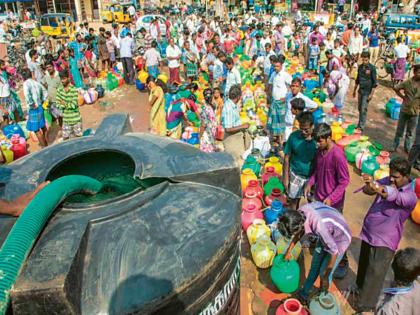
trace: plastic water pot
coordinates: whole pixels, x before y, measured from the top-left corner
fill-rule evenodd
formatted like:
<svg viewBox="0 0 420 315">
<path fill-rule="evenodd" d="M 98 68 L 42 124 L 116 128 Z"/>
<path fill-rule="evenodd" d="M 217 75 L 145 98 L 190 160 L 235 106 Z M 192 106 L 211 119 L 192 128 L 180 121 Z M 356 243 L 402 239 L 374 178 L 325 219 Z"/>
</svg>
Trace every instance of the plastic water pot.
<svg viewBox="0 0 420 315">
<path fill-rule="evenodd" d="M 248 185 L 245 190 L 244 194 L 245 196 L 248 192 L 249 193 L 251 194 L 255 192 L 256 193 L 258 198 L 263 198 L 263 194 L 264 194 L 263 190 L 259 184 L 258 180 L 250 180 L 248 183 Z"/>
<path fill-rule="evenodd" d="M 276 311 L 276 315 L 305 315 L 309 313 L 306 310 L 302 305 L 299 300 L 292 298 L 288 298 L 290 299 L 285 300 L 285 302 L 278 307 Z"/>
<path fill-rule="evenodd" d="M 374 174 L 374 179 L 377 181 L 381 179 L 389 176 L 389 174 L 390 170 L 388 165 L 383 164 L 378 167 L 380 168 L 376 170 Z"/>
<path fill-rule="evenodd" d="M 3 128 L 3 132 L 6 137 L 10 139 L 13 136 L 11 135 L 17 134 L 21 137 L 25 137 L 24 132 L 19 124 L 11 124 L 9 125 L 8 125 Z"/>
<path fill-rule="evenodd" d="M 258 177 L 260 173 L 261 166 L 253 155 L 249 154 L 246 159 L 245 162 L 242 167 L 242 170 L 247 169 L 247 168 L 252 170 L 254 174 Z"/>
<path fill-rule="evenodd" d="M 263 186 L 264 185 L 268 182 L 271 177 L 276 177 L 280 179 L 280 175 L 279 174 L 275 172 L 275 168 L 272 166 L 268 166 L 270 167 L 265 167 L 265 171 L 261 178 L 262 182 Z"/>
<path fill-rule="evenodd" d="M 255 219 L 263 219 L 263 215 L 261 211 L 257 207 L 255 204 L 249 204 L 244 210 L 241 214 L 241 221 L 244 231 L 248 231 L 247 230 L 252 223 L 253 223 Z"/>
<path fill-rule="evenodd" d="M 270 276 L 274 284 L 278 290 L 284 293 L 291 293 L 297 290 L 299 285 L 300 272 L 300 268 L 297 262 L 294 260 L 285 261 L 283 258 L 283 255 L 277 255 L 274 259 L 272 267 L 270 271 Z"/>
<path fill-rule="evenodd" d="M 379 165 L 377 162 L 375 157 L 368 157 L 362 164 L 362 165 L 361 169 L 362 173 L 368 174 L 372 176 L 374 175 L 375 171 L 379 169 Z"/>
<path fill-rule="evenodd" d="M 268 181 L 264 186 L 264 193 L 267 197 L 268 196 L 271 194 L 272 190 L 276 188 L 278 189 L 282 192 L 284 192 L 284 187 L 282 183 L 278 177 L 271 177 Z"/>
<path fill-rule="evenodd" d="M 371 155 L 369 151 L 365 149 L 363 149 L 358 153 L 357 154 L 355 160 L 355 164 L 358 169 L 361 170 L 362 166 L 362 164 L 367 158 L 371 157 Z"/>
<path fill-rule="evenodd" d="M 276 254 L 276 247 L 274 243 L 270 239 L 270 238 L 265 235 L 258 238 L 255 243 L 251 245 L 251 254 L 254 262 L 257 267 L 265 269 L 270 267 Z"/>
<path fill-rule="evenodd" d="M 286 203 L 287 201 L 286 197 L 283 195 L 281 190 L 277 188 L 272 189 L 272 190 L 270 195 L 266 196 L 264 200 L 266 205 L 269 206 L 276 200 L 282 202 L 282 203 Z"/>
<path fill-rule="evenodd" d="M 322 293 L 319 295 L 314 297 L 310 302 L 309 306 L 310 314 L 313 315 L 338 315 L 341 313 L 340 308 L 334 296 L 330 293 Z"/>
<path fill-rule="evenodd" d="M 271 203 L 271 207 L 265 210 L 264 213 L 264 217 L 267 224 L 272 224 L 272 223 L 277 221 L 279 217 L 283 214 L 284 210 L 283 205 L 280 201 L 276 200 L 275 200 Z"/>
<path fill-rule="evenodd" d="M 266 163 L 264 168 L 267 169 L 269 167 L 274 167 L 275 172 L 281 176 L 282 172 L 282 164 L 280 162 L 278 157 L 273 157 L 275 156 L 271 157 L 270 157 L 268 162 Z"/>
<path fill-rule="evenodd" d="M 259 219 L 254 219 L 254 220 L 251 225 L 247 228 L 246 232 L 248 240 L 251 245 L 255 243 L 257 239 L 265 235 L 268 237 L 272 236 L 271 235 L 271 233 L 270 229 L 262 218 L 257 218 Z M 263 214 L 260 211 L 261 215 Z"/>
<path fill-rule="evenodd" d="M 415 208 L 411 213 L 411 217 L 414 222 L 420 225 L 420 201 L 417 201 L 416 207 Z"/>
<path fill-rule="evenodd" d="M 253 205 L 255 206 L 257 210 L 261 210 L 262 206 L 262 202 L 261 202 L 260 198 L 257 197 L 257 192 L 252 192 L 248 190 L 248 192 L 246 189 L 245 194 L 245 198 L 242 199 L 242 211 L 245 211 L 248 207 L 249 205 Z"/>
<path fill-rule="evenodd" d="M 277 254 L 281 255 L 285 255 L 291 241 L 291 239 L 284 237 L 286 236 L 282 236 L 277 240 L 276 244 L 277 248 Z M 298 241 L 292 249 L 290 253 L 292 259 L 297 260 L 301 252 L 302 248 L 301 243 Z"/>
<path fill-rule="evenodd" d="M 243 169 L 241 175 L 241 187 L 243 192 L 244 192 L 250 180 L 258 180 L 256 175 L 253 173 L 252 169 L 246 168 L 247 169 Z"/>
</svg>

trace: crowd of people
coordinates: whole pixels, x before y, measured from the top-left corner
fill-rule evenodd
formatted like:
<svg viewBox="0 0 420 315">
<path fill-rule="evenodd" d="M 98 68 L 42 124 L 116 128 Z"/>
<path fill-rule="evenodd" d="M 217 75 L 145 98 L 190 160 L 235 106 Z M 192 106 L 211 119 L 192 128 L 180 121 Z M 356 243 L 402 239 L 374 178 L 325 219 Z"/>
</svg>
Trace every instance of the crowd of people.
<svg viewBox="0 0 420 315">
<path fill-rule="evenodd" d="M 47 125 L 43 111 L 48 111 L 60 126 L 63 139 L 83 136 L 82 118 L 78 106 L 78 90 L 92 85 L 100 71 L 112 70 L 120 61 L 126 84 L 135 85 L 137 70 L 144 68 L 148 75 L 146 85 L 149 92 L 150 114 L 150 132 L 180 140 L 188 128 L 195 128 L 199 136 L 199 148 L 205 152 L 226 151 L 239 160 L 250 145 L 249 124 L 241 121 L 240 115 L 243 83 L 238 67 L 238 51 L 250 58 L 250 72 L 264 84 L 269 108 L 265 132 L 284 162 L 283 181 L 288 198 L 288 212 L 280 219 L 279 230 L 293 238 L 292 247 L 306 232 L 318 235 L 309 275 L 298 295 L 302 302 L 306 301 L 317 277 L 321 276 L 321 288 L 328 291 L 333 275 L 341 279 L 349 266 L 346 253 L 352 239 L 350 230 L 343 215 L 345 191 L 350 179 L 347 162 L 343 152 L 332 140 L 331 127 L 325 123 L 316 124 L 312 113 L 319 105 L 303 93 L 303 80 L 288 73 L 285 69 L 286 60 L 294 55 L 304 65 L 309 76 L 318 80 L 320 89 L 325 89 L 337 112 L 341 113 L 346 102 L 351 81 L 355 77 L 353 97 L 358 97 L 358 130 L 365 131 L 368 107 L 378 85 L 376 63 L 384 45 L 379 28 L 368 14 L 357 14 L 356 19 L 344 25 L 340 19 L 328 28 L 322 21 L 307 24 L 298 10 L 293 21 L 282 15 L 256 15 L 249 13 L 226 20 L 217 17 L 210 19 L 192 14 L 167 15 L 165 23 L 158 19 L 152 20 L 147 30 L 139 24 L 135 14 L 131 14 L 132 22 L 122 27 L 113 23 L 111 31 L 101 27 L 97 31 L 84 22 L 78 26 L 73 42 L 52 41 L 41 34 L 28 47 L 23 68 L 19 74 L 23 78 L 24 109 L 18 95 L 17 74 L 13 70 L 13 61 L 19 58 L 11 50 L 7 60 L 0 60 L 0 105 L 5 123 L 27 120 L 26 129 L 35 133 L 41 146 L 47 146 Z M 411 314 L 395 310 L 400 306 L 415 309 L 414 293 L 419 291 L 417 278 L 420 273 L 420 254 L 412 248 L 397 252 L 404 224 L 417 202 L 410 176 L 412 166 L 419 168 L 420 140 L 418 118 L 420 99 L 420 64 L 413 57 L 407 32 L 400 32 L 394 39 L 393 51 L 395 58 L 393 77 L 395 93 L 403 99 L 393 150 L 397 150 L 405 131 L 404 151 L 410 154 L 410 160 L 395 157 L 390 164 L 390 177 L 375 182 L 371 176 L 363 175 L 363 192 L 376 197 L 363 222 L 356 288 L 359 296 L 357 310 L 361 312 L 377 310 L 379 314 Z M 392 263 L 397 286 L 381 293 L 386 273 Z M 197 79 L 205 78 L 207 85 L 199 99 Z M 406 65 L 409 59 L 413 64 L 411 77 L 406 80 Z M 299 207 L 302 196 L 315 201 Z M 172 102 L 168 96 L 182 92 L 182 97 Z M 168 81 L 160 75 L 167 72 L 169 76 Z M 411 298 L 402 301 L 402 293 Z"/>
</svg>

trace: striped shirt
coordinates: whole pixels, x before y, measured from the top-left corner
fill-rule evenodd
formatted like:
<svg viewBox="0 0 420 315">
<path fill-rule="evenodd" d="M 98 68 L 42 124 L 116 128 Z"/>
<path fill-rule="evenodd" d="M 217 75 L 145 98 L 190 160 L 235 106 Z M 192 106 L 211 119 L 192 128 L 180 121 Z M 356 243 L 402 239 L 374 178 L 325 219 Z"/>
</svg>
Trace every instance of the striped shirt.
<svg viewBox="0 0 420 315">
<path fill-rule="evenodd" d="M 225 103 L 223 107 L 222 114 L 222 124 L 223 128 L 232 128 L 240 126 L 241 124 L 238 107 L 237 106 L 232 100 L 228 99 Z"/>
<path fill-rule="evenodd" d="M 316 202 L 310 203 L 303 206 L 299 209 L 306 217 L 304 226 L 306 235 L 312 233 L 318 235 L 324 246 L 325 251 L 333 255 L 343 255 L 351 243 L 352 238 L 350 229 L 342 214 L 335 209 L 317 201 Z"/>
<path fill-rule="evenodd" d="M 23 84 L 23 89 L 25 100 L 26 105 L 28 111 L 35 106 L 42 106 L 42 105 L 46 100 L 48 96 L 47 91 L 42 84 L 32 79 L 27 79 Z"/>
<path fill-rule="evenodd" d="M 60 85 L 57 90 L 57 97 L 56 95 L 57 106 L 63 110 L 63 123 L 67 125 L 74 125 L 81 122 L 81 116 L 79 111 L 78 100 L 78 91 L 71 83 L 66 91 L 62 85 Z"/>
</svg>

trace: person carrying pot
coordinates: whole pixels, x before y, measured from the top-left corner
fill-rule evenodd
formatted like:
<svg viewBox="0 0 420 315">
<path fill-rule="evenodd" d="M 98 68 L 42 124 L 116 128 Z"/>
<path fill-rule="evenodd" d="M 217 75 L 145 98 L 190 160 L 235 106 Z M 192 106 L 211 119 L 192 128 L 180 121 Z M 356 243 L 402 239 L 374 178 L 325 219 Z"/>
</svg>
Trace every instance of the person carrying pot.
<svg viewBox="0 0 420 315">
<path fill-rule="evenodd" d="M 308 301 L 309 295 L 314 286 L 316 280 L 320 275 L 320 290 L 325 292 L 329 290 L 332 280 L 334 272 L 349 246 L 351 242 L 352 237 L 350 229 L 342 214 L 335 209 L 319 201 L 316 201 L 300 207 L 298 211 L 292 210 L 287 210 L 279 220 L 278 226 L 279 232 L 287 238 L 292 239 L 283 259 L 288 260 L 291 258 L 291 252 L 296 243 L 306 234 L 312 235 L 317 239 L 308 276 L 307 277 L 302 287 L 297 294 L 297 298 L 305 305 Z"/>
</svg>

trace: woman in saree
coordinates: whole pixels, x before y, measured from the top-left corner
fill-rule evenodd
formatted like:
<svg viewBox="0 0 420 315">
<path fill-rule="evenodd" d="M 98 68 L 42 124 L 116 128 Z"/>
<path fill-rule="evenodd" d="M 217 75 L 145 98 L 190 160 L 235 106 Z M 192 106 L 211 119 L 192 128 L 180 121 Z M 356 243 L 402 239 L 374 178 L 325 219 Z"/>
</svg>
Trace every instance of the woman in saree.
<svg viewBox="0 0 420 315">
<path fill-rule="evenodd" d="M 0 89 L 1 93 L 0 100 L 0 109 L 6 119 L 11 121 L 18 122 L 23 118 L 23 113 L 19 97 L 16 92 L 16 84 L 13 80 L 13 76 L 8 73 L 6 64 L 4 60 L 0 60 Z"/>
<path fill-rule="evenodd" d="M 205 100 L 200 112 L 201 123 L 200 130 L 200 150 L 207 152 L 215 152 L 216 150 L 215 141 L 217 125 L 217 121 L 215 115 L 214 108 L 215 104 L 213 101 L 213 91 L 209 88 L 204 90 L 203 94 Z"/>
<path fill-rule="evenodd" d="M 70 73 L 74 83 L 75 88 L 85 88 L 85 86 L 82 77 L 79 67 L 78 62 L 75 56 L 74 50 L 70 48 L 69 51 L 69 59 Z"/>
<path fill-rule="evenodd" d="M 150 124 L 151 132 L 158 135 L 163 136 L 167 135 L 166 119 L 165 108 L 165 103 L 164 92 L 161 86 L 157 85 L 157 81 L 153 76 L 149 76 L 146 81 L 147 86 L 150 92 L 149 97 L 149 102 L 151 107 L 150 118 Z"/>
<path fill-rule="evenodd" d="M 198 108 L 195 102 L 195 95 L 191 94 L 188 98 L 182 98 L 177 100 L 170 103 L 167 113 L 166 120 L 167 122 L 168 136 L 172 138 L 177 140 L 181 139 L 182 133 L 185 126 L 191 126 L 200 127 L 200 120 L 198 112 Z"/>
</svg>

